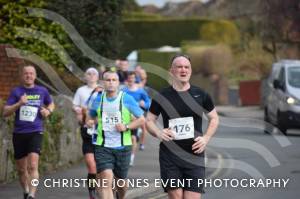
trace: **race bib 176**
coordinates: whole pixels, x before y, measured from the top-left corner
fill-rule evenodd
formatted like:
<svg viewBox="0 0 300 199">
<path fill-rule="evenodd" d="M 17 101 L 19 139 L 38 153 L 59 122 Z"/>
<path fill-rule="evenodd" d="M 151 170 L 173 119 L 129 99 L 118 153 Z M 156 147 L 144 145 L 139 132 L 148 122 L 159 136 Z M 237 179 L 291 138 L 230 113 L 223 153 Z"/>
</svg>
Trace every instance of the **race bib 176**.
<svg viewBox="0 0 300 199">
<path fill-rule="evenodd" d="M 193 117 L 184 117 L 182 118 L 177 118 L 169 120 L 169 126 L 175 133 L 175 140 L 179 140 L 186 139 L 194 138 L 194 122 Z"/>
</svg>

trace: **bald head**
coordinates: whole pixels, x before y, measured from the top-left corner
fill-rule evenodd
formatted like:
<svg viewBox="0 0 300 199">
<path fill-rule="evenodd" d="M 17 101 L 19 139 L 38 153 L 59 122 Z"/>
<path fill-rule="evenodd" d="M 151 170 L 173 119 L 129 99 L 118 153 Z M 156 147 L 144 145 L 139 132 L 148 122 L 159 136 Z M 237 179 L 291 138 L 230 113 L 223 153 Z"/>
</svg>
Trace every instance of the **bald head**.
<svg viewBox="0 0 300 199">
<path fill-rule="evenodd" d="M 22 74 L 25 72 L 30 71 L 34 73 L 35 74 L 36 74 L 36 70 L 34 66 L 30 65 L 26 65 L 28 66 L 23 66 L 22 70 Z"/>
<path fill-rule="evenodd" d="M 174 80 L 176 80 L 179 82 L 184 83 L 188 83 L 190 79 L 192 71 L 190 59 L 187 57 L 183 55 L 178 55 L 180 56 L 177 56 L 172 59 L 170 71 L 172 74 L 174 78 Z"/>
<path fill-rule="evenodd" d="M 178 54 L 174 56 L 173 56 L 171 60 L 171 66 L 172 66 L 174 62 L 178 59 L 186 59 L 191 65 L 191 60 L 189 56 L 184 54 Z"/>
<path fill-rule="evenodd" d="M 119 76 L 118 76 L 117 72 L 113 71 L 107 71 L 103 73 L 103 80 L 105 80 L 109 77 L 113 77 L 112 76 L 116 79 L 119 80 Z"/>
<path fill-rule="evenodd" d="M 25 66 L 22 68 L 22 72 L 21 76 L 22 82 L 24 86 L 29 88 L 34 87 L 34 85 L 36 77 L 36 70 L 34 66 L 28 65 L 29 66 Z"/>
</svg>

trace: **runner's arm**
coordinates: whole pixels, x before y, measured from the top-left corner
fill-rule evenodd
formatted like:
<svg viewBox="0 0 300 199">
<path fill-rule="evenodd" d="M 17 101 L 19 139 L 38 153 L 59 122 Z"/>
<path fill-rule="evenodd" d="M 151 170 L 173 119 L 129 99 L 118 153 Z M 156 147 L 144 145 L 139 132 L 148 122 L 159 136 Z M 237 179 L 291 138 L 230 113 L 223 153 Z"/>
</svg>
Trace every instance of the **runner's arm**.
<svg viewBox="0 0 300 199">
<path fill-rule="evenodd" d="M 40 112 L 44 118 L 48 117 L 54 110 L 55 106 L 53 102 L 50 103 L 50 104 L 44 107 L 41 107 L 41 111 Z"/>
<path fill-rule="evenodd" d="M 93 127 L 92 126 L 97 123 L 97 116 L 98 118 L 97 110 L 100 104 L 101 98 L 101 93 L 98 93 L 95 99 L 92 101 L 91 106 L 90 106 L 86 115 L 85 122 L 84 120 L 85 124 L 89 127 Z"/>
<path fill-rule="evenodd" d="M 136 129 L 142 126 L 145 122 L 145 118 L 142 114 L 141 116 L 129 123 L 128 126 L 129 129 Z"/>
<path fill-rule="evenodd" d="M 50 104 L 46 106 L 46 109 L 50 111 L 49 112 L 53 113 L 52 112 L 54 111 L 55 107 L 55 106 L 54 102 L 51 102 Z"/>
<path fill-rule="evenodd" d="M 125 95 L 124 98 L 124 103 L 126 107 L 127 107 L 130 112 L 136 119 L 132 121 L 128 124 L 117 124 L 116 126 L 118 131 L 125 131 L 126 129 L 126 125 L 128 125 L 128 128 L 131 129 L 136 129 L 142 126 L 145 122 L 145 118 L 143 115 L 144 113 L 132 96 L 128 95 Z"/>
<path fill-rule="evenodd" d="M 150 108 L 151 102 L 150 98 L 144 89 L 142 91 L 142 98 L 144 102 L 144 107 L 143 108 L 147 110 Z"/>
<path fill-rule="evenodd" d="M 4 108 L 3 113 L 3 117 L 7 117 L 11 115 L 15 112 L 20 108 L 22 104 L 19 102 L 16 103 L 12 105 L 5 105 Z"/>
<path fill-rule="evenodd" d="M 81 104 L 80 106 L 80 88 L 78 89 L 77 90 L 73 98 L 73 105 L 72 109 L 76 114 L 76 118 L 79 123 L 82 123 L 83 117 Z"/>
<path fill-rule="evenodd" d="M 147 129 L 152 136 L 157 138 L 160 139 L 161 139 L 160 133 L 161 131 L 157 126 L 155 123 L 158 117 L 159 116 L 157 116 L 150 112 L 147 113 L 146 121 L 146 125 Z"/>
<path fill-rule="evenodd" d="M 171 128 L 160 129 L 155 123 L 157 119 L 157 116 L 150 112 L 148 112 L 147 115 L 146 125 L 147 129 L 151 135 L 158 138 L 159 140 L 164 141 L 170 141 L 174 139 L 176 137 L 171 129 Z"/>
<path fill-rule="evenodd" d="M 206 115 L 208 118 L 208 126 L 206 132 L 203 137 L 205 138 L 207 142 L 209 142 L 211 138 L 212 138 L 216 131 L 219 123 L 219 118 L 216 110 L 214 106 L 213 102 L 211 98 L 207 93 L 206 96 L 204 100 L 204 106 L 203 106 L 206 111 Z"/>
<path fill-rule="evenodd" d="M 90 128 L 92 128 L 94 124 L 98 123 L 97 122 L 97 117 L 93 117 L 89 114 L 88 113 L 86 119 L 85 124 Z"/>
<path fill-rule="evenodd" d="M 215 133 L 217 129 L 219 122 L 219 118 L 215 108 L 212 111 L 207 114 L 208 120 L 208 127 L 204 136 L 197 136 L 199 137 L 195 138 L 195 142 L 192 146 L 192 150 L 196 153 L 202 153 L 205 149 L 208 143 Z"/>
<path fill-rule="evenodd" d="M 152 101 L 149 111 L 147 114 L 146 121 L 146 127 L 150 134 L 154 137 L 156 137 L 161 140 L 162 138 L 163 140 L 164 131 L 167 136 L 164 136 L 166 141 L 171 139 L 167 138 L 172 136 L 169 135 L 171 135 L 169 131 L 171 130 L 167 129 L 160 129 L 156 124 L 157 119 L 160 114 L 161 114 L 162 110 L 161 106 L 160 105 L 157 101 L 159 101 L 160 100 L 155 98 L 158 96 L 155 96 Z"/>
<path fill-rule="evenodd" d="M 208 139 L 208 141 L 212 138 L 216 131 L 218 127 L 219 123 L 219 119 L 216 109 L 213 109 L 212 111 L 207 114 L 208 118 L 208 127 L 205 134 L 204 133 L 204 137 Z"/>
<path fill-rule="evenodd" d="M 20 99 L 18 101 L 17 99 L 11 92 L 11 96 L 10 94 L 7 104 L 4 106 L 3 115 L 5 117 L 7 117 L 11 115 L 15 112 L 23 105 L 27 103 L 27 98 L 26 94 L 22 95 Z"/>
</svg>

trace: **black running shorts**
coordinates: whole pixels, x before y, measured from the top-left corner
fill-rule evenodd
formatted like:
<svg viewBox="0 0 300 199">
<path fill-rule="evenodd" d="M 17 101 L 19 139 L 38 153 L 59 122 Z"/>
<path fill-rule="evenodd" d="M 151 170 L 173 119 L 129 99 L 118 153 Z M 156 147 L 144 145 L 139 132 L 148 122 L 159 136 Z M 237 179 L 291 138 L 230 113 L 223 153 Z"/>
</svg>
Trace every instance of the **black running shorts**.
<svg viewBox="0 0 300 199">
<path fill-rule="evenodd" d="M 81 130 L 82 144 L 82 151 L 84 155 L 88 153 L 94 153 L 94 145 L 92 143 L 92 136 L 88 134 L 87 133 L 87 128 L 85 127 L 81 127 L 80 132 Z"/>
<path fill-rule="evenodd" d="M 17 160 L 27 156 L 30 153 L 36 153 L 40 155 L 41 151 L 42 140 L 43 136 L 42 132 L 34 132 L 30 133 L 13 133 L 13 142 L 14 154 L 14 158 Z"/>
<path fill-rule="evenodd" d="M 161 180 L 165 183 L 162 186 L 165 192 L 175 189 L 182 188 L 183 190 L 201 193 L 204 193 L 204 187 L 202 181 L 205 177 L 204 156 L 199 158 L 198 164 L 191 163 L 193 162 L 188 162 L 182 159 L 172 152 L 167 149 L 166 147 L 161 144 L 159 154 L 160 168 Z"/>
</svg>

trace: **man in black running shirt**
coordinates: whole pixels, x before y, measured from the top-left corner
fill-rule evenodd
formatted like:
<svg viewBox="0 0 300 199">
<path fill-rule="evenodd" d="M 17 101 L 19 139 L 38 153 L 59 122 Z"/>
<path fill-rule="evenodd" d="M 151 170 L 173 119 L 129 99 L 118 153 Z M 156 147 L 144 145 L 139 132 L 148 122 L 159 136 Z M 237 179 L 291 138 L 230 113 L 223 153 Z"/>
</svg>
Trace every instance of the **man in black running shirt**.
<svg viewBox="0 0 300 199">
<path fill-rule="evenodd" d="M 161 139 L 159 154 L 161 179 L 168 185 L 163 187 L 168 194 L 169 198 L 187 198 L 185 199 L 201 198 L 201 193 L 204 193 L 203 186 L 198 180 L 205 178 L 204 151 L 208 143 L 216 131 L 219 121 L 218 116 L 211 98 L 206 92 L 195 86 L 190 85 L 189 81 L 191 76 L 192 71 L 190 59 L 185 55 L 175 55 L 171 61 L 171 65 L 170 72 L 172 76 L 172 85 L 164 89 L 157 95 L 153 99 L 147 118 L 147 127 L 151 135 Z M 204 134 L 202 130 L 202 116 L 204 113 L 208 118 L 208 127 Z M 159 129 L 155 123 L 161 113 L 163 121 L 163 130 Z M 170 183 L 172 179 L 178 180 L 180 186 L 174 186 Z M 181 182 L 185 182 L 183 186 Z"/>
</svg>

